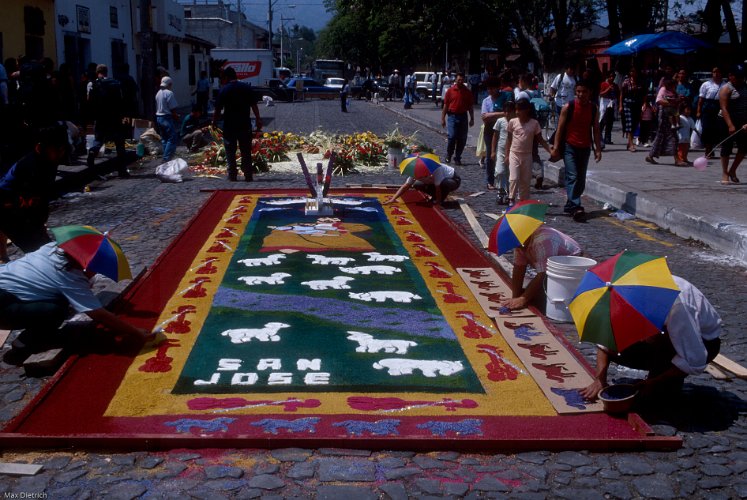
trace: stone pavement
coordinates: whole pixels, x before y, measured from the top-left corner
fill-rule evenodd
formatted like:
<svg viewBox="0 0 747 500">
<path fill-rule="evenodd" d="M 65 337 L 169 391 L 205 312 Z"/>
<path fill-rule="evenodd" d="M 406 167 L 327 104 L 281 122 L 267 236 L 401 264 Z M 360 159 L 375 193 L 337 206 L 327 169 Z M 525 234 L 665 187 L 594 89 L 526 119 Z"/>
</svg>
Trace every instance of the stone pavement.
<svg viewBox="0 0 747 500">
<path fill-rule="evenodd" d="M 591 159 L 587 181 L 586 196 L 622 209 L 685 238 L 693 238 L 747 263 L 747 177 L 747 160 L 742 163 L 745 181 L 742 185 L 721 185 L 720 159 L 710 159 L 708 170 L 701 172 L 691 167 L 674 167 L 672 158 L 659 158 L 660 165 L 647 164 L 644 160 L 648 148 L 639 147 L 636 153 L 628 153 L 618 120 L 613 138 L 615 144 L 606 146 L 601 163 L 597 164 Z M 441 131 L 440 110 L 433 103 L 424 101 L 408 110 L 404 109 L 402 103 L 389 101 L 380 103 L 396 113 L 431 129 Z M 562 162 L 546 167 L 546 178 L 556 182 L 563 177 Z M 475 126 L 470 129 L 468 146 L 474 146 L 480 130 L 479 108 L 475 108 Z M 689 154 L 690 161 L 704 155 L 702 149 Z"/>
<path fill-rule="evenodd" d="M 483 453 L 345 450 L 336 449 L 226 450 L 213 449 L 121 452 L 110 450 L 1 450 L 0 461 L 44 464 L 43 472 L 31 477 L 0 476 L 0 494 L 47 493 L 49 498 L 264 498 L 275 499 L 288 498 L 513 498 L 747 498 L 747 381 L 738 380 L 717 381 L 706 374 L 688 378 L 682 396 L 644 414 L 658 434 L 683 436 L 684 448 L 671 452 L 629 452 L 609 453 L 567 452 Z M 134 275 L 149 266 L 183 228 L 210 194 L 203 190 L 245 186 L 220 179 L 196 178 L 180 184 L 160 184 L 153 175 L 158 159 L 132 165 L 132 179 L 106 178 L 92 182 L 88 192 L 73 192 L 54 203 L 50 226 L 85 222 L 103 229 L 115 229 L 113 234 L 131 260 Z M 662 229 L 635 221 L 619 221 L 591 199 L 585 202 L 590 219 L 582 225 L 561 214 L 564 190 L 551 186 L 531 193 L 549 204 L 547 222 L 574 237 L 594 259 L 601 260 L 624 248 L 667 255 L 671 270 L 696 284 L 712 301 L 725 321 L 723 353 L 746 365 L 747 312 L 743 306 L 747 291 L 744 268 L 694 240 L 686 241 Z M 396 119 L 406 134 L 420 128 L 422 139 L 443 154 L 444 142 L 441 133 L 394 115 L 382 106 L 355 101 L 349 114 L 342 118 L 336 102 L 281 104 L 261 111 L 272 116 L 275 129 L 308 133 L 319 126 L 347 131 L 371 129 L 379 134 L 391 129 Z M 25 377 L 22 370 L 0 364 L 0 425 L 10 421 L 38 391 L 45 380 Z M 472 154 L 466 156 L 459 193 L 475 211 L 484 230 L 489 231 L 495 221 L 485 214 L 501 212 L 491 193 L 470 197 L 484 188 L 483 175 Z M 271 172 L 257 176 L 252 188 L 304 187 L 302 175 Z M 333 180 L 336 187 L 348 183 L 401 183 L 397 171 L 375 174 L 363 173 Z M 593 347 L 580 343 L 572 325 L 557 325 L 587 358 L 593 355 Z M 452 205 L 444 210 L 467 235 L 473 234 L 459 208 Z M 621 380 L 637 374 L 613 370 L 612 380 Z M 100 287 L 113 291 L 118 287 L 103 279 Z"/>
</svg>

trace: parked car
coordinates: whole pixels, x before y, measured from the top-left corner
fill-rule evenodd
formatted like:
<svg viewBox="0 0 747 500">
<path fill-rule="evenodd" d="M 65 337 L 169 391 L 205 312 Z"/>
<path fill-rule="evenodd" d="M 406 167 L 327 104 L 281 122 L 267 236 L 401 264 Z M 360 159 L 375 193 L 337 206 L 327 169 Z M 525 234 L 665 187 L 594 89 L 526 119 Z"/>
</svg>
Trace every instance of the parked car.
<svg viewBox="0 0 747 500">
<path fill-rule="evenodd" d="M 326 87 L 333 88 L 338 90 L 342 90 L 344 83 L 344 79 L 342 78 L 338 78 L 334 77 L 332 78 L 327 78 L 324 83 L 325 88 Z"/>
<path fill-rule="evenodd" d="M 291 91 L 297 93 L 297 86 L 299 82 L 303 82 L 303 91 L 304 97 L 318 97 L 321 99 L 333 99 L 339 95 L 341 89 L 335 89 L 330 87 L 326 87 L 322 84 L 312 78 L 304 77 L 295 77 L 297 78 L 292 78 L 286 83 L 286 87 Z M 296 98 L 301 97 L 297 95 Z"/>
<path fill-rule="evenodd" d="M 431 97 L 432 86 L 431 81 L 431 77 L 433 74 L 433 72 L 414 72 L 413 75 L 416 79 L 416 91 L 423 97 Z M 441 74 L 439 72 L 438 79 L 437 88 L 441 88 L 440 87 Z"/>
</svg>

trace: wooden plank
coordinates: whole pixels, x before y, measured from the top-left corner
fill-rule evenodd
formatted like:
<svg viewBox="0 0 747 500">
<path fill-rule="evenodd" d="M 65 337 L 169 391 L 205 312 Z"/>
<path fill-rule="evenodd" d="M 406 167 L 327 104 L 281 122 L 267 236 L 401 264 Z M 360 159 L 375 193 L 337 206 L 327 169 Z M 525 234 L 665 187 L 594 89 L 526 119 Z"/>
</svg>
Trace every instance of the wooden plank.
<svg viewBox="0 0 747 500">
<path fill-rule="evenodd" d="M 7 339 L 11 332 L 11 330 L 0 330 L 0 347 L 2 347 L 5 343 Z"/>
<path fill-rule="evenodd" d="M 602 401 L 591 402 L 582 400 L 577 391 L 592 383 L 593 379 L 586 369 L 568 350 L 565 345 L 551 333 L 541 318 L 528 309 L 517 311 L 505 311 L 500 306 L 500 302 L 511 295 L 510 289 L 493 268 L 457 268 L 458 273 L 479 303 L 486 315 L 494 319 L 501 334 L 550 402 L 559 414 L 567 414 L 603 411 Z"/>
<path fill-rule="evenodd" d="M 460 207 L 464 213 L 470 226 L 474 232 L 484 249 L 488 247 L 488 237 L 478 222 L 474 213 L 469 205 L 462 200 L 460 200 L 459 203 Z"/>
<path fill-rule="evenodd" d="M 0 462 L 0 474 L 15 475 L 35 475 L 41 470 L 43 466 L 38 464 L 7 463 Z"/>
<path fill-rule="evenodd" d="M 473 193 L 467 196 L 474 197 L 475 197 L 479 196 L 486 193 L 484 192 L 486 191 L 480 191 Z"/>
<path fill-rule="evenodd" d="M 486 212 L 482 214 L 494 220 L 498 220 L 501 216 L 493 213 Z"/>
<path fill-rule="evenodd" d="M 718 380 L 730 380 L 731 376 L 723 371 L 713 364 L 706 365 L 705 372 L 709 374 L 714 378 Z"/>
<path fill-rule="evenodd" d="M 742 379 L 747 379 L 747 368 L 726 357 L 719 353 L 713 361 L 717 365 L 721 368 L 725 369 Z"/>
</svg>

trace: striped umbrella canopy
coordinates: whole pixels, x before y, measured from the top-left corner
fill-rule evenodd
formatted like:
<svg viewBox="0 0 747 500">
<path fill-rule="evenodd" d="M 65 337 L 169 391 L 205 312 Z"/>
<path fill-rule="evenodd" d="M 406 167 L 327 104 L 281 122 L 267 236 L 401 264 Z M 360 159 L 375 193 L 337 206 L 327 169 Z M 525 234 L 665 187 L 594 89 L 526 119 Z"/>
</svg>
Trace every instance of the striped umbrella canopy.
<svg viewBox="0 0 747 500">
<path fill-rule="evenodd" d="M 488 250 L 500 255 L 520 246 L 522 246 L 535 230 L 543 224 L 548 205 L 535 200 L 525 200 L 517 203 L 506 212 L 497 222 L 491 232 L 488 244 Z"/>
<path fill-rule="evenodd" d="M 441 167 L 440 159 L 437 155 L 429 153 L 425 153 L 423 154 L 411 154 L 400 163 L 399 168 L 401 174 L 410 176 L 416 179 L 429 176 L 436 170 Z"/>
<path fill-rule="evenodd" d="M 77 225 L 71 225 L 51 229 L 59 246 L 69 256 L 81 265 L 84 270 L 104 275 L 115 281 L 132 278 L 129 264 L 120 246 L 108 237 L 108 233 L 103 233 L 91 226 Z"/>
<path fill-rule="evenodd" d="M 578 330 L 581 340 L 596 343 L 617 352 L 660 332 L 673 304 L 680 292 L 667 265 L 666 258 L 636 252 L 624 251 L 589 269 L 585 274 L 569 306 L 569 310 Z"/>
</svg>

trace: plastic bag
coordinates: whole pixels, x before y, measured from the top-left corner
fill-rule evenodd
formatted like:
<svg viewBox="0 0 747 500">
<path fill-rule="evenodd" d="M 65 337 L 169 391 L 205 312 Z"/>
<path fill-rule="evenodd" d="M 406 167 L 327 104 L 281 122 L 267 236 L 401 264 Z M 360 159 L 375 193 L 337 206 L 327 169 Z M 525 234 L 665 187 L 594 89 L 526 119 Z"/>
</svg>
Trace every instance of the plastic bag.
<svg viewBox="0 0 747 500">
<path fill-rule="evenodd" d="M 476 156 L 479 158 L 485 157 L 486 153 L 484 137 L 484 130 L 485 124 L 481 125 L 479 134 L 476 145 Z"/>
<path fill-rule="evenodd" d="M 155 171 L 156 175 L 162 182 L 179 183 L 183 181 L 183 177 L 187 172 L 189 167 L 186 161 L 180 158 L 176 158 L 158 166 Z"/>
<path fill-rule="evenodd" d="M 152 127 L 144 133 L 140 136 L 140 140 L 145 147 L 147 154 L 155 156 L 163 154 L 163 148 L 160 135 Z"/>
<path fill-rule="evenodd" d="M 690 139 L 690 145 L 691 149 L 701 149 L 704 147 L 702 143 L 701 137 L 702 131 L 702 123 L 700 119 L 698 119 L 695 124 L 695 126 L 691 134 Z"/>
</svg>

